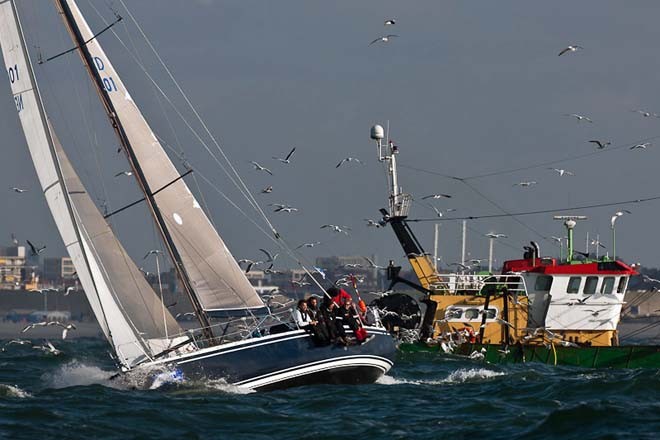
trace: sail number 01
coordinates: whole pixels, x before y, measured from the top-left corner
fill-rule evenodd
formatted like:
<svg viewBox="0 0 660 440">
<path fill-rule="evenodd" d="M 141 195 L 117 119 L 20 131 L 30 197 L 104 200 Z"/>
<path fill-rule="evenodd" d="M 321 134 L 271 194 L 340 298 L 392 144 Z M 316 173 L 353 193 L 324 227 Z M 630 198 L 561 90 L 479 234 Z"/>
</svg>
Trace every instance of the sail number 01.
<svg viewBox="0 0 660 440">
<path fill-rule="evenodd" d="M 8 67 L 8 74 L 10 83 L 14 84 L 16 82 L 20 80 L 18 65 L 16 64 L 12 67 Z M 17 111 L 20 112 L 23 110 L 24 106 L 23 101 L 22 94 L 17 94 L 19 95 L 14 96 L 15 104 Z"/>
<path fill-rule="evenodd" d="M 117 91 L 116 85 L 112 77 L 108 76 L 109 77 L 101 77 L 104 88 L 109 92 Z M 98 57 L 94 57 L 94 61 L 97 69 L 100 74 L 103 70 L 104 72 L 105 67 L 104 63 L 102 59 Z"/>
</svg>

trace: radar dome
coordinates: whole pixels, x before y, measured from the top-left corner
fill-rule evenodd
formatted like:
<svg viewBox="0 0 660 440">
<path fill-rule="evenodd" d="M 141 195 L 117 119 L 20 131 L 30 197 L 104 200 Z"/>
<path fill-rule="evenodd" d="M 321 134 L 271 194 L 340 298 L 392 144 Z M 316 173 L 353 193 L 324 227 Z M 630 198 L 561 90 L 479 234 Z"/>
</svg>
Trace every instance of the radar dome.
<svg viewBox="0 0 660 440">
<path fill-rule="evenodd" d="M 377 140 L 381 140 L 384 139 L 384 130 L 382 126 L 380 125 L 373 125 L 370 131 L 370 135 L 371 139 Z"/>
</svg>

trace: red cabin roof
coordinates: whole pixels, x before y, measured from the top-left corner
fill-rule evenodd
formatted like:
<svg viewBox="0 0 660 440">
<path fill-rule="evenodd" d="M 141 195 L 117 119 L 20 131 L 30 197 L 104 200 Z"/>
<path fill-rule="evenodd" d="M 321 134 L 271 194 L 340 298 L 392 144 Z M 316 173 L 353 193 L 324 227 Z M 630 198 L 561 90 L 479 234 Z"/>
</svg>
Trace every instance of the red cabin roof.
<svg viewBox="0 0 660 440">
<path fill-rule="evenodd" d="M 582 275 L 638 275 L 638 272 L 631 267 L 619 260 L 613 261 L 593 261 L 581 263 L 573 263 L 571 264 L 563 263 L 558 264 L 556 259 L 548 257 L 546 258 L 511 260 L 505 262 L 502 271 L 503 274 L 511 272 L 533 272 L 551 275 L 571 274 Z"/>
</svg>

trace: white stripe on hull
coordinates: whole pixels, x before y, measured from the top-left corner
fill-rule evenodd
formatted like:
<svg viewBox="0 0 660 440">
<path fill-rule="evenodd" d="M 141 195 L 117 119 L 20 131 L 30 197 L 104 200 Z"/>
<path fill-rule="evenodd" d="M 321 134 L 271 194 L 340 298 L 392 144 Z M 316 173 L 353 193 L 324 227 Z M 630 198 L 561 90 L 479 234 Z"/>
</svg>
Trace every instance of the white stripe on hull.
<svg viewBox="0 0 660 440">
<path fill-rule="evenodd" d="M 258 388 L 279 382 L 283 382 L 298 377 L 339 368 L 354 367 L 370 367 L 380 369 L 384 375 L 391 368 L 392 364 L 388 359 L 372 356 L 363 356 L 357 355 L 339 359 L 335 359 L 325 362 L 304 365 L 294 368 L 271 373 L 267 375 L 238 382 L 233 384 L 241 388 L 250 389 Z"/>
</svg>

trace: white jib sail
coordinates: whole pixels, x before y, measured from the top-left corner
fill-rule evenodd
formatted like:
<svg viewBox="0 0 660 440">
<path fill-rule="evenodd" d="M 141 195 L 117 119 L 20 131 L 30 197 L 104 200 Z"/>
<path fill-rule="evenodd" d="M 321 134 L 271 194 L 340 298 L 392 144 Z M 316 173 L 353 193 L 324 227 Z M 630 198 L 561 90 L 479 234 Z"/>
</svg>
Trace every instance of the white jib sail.
<svg viewBox="0 0 660 440">
<path fill-rule="evenodd" d="M 69 254 L 72 259 L 82 286 L 104 334 L 114 347 L 122 366 L 129 368 L 147 358 L 151 349 L 127 319 L 114 298 L 102 265 L 96 258 L 92 250 L 93 244 L 85 239 L 80 233 L 80 225 L 77 223 L 57 157 L 55 145 L 47 120 L 27 51 L 17 11 L 13 0 L 0 0 L 0 45 L 13 96 L 14 103 L 24 132 L 31 157 L 50 210 Z"/>
<path fill-rule="evenodd" d="M 145 176 L 149 188 L 153 192 L 167 186 L 155 196 L 156 204 L 164 219 L 195 293 L 204 309 L 208 311 L 261 308 L 264 304 L 204 212 L 164 150 L 137 106 L 91 30 L 74 0 L 65 0 L 79 29 L 101 78 Z"/>
</svg>

